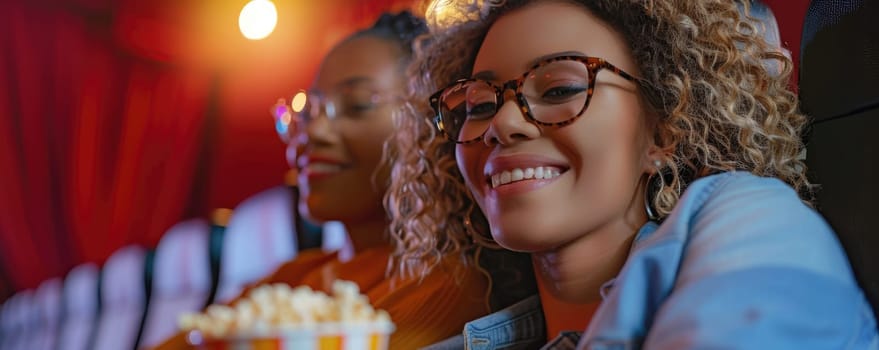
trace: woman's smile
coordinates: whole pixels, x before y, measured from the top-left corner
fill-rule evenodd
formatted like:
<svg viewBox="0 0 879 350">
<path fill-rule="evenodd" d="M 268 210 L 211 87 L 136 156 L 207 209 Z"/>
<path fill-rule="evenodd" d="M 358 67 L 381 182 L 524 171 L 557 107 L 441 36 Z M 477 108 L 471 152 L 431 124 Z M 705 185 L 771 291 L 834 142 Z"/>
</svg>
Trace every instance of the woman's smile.
<svg viewBox="0 0 879 350">
<path fill-rule="evenodd" d="M 566 162 L 542 155 L 532 154 L 517 154 L 513 155 L 490 156 L 483 167 L 489 194 L 493 192 L 499 195 L 514 195 L 539 189 L 554 182 L 570 168 Z"/>
</svg>

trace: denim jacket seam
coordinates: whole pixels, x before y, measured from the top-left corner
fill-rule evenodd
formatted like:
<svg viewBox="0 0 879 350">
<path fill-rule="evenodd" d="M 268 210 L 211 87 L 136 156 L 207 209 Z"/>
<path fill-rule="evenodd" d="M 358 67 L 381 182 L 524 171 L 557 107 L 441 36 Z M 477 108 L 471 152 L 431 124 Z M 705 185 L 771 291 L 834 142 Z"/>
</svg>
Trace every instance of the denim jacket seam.
<svg viewBox="0 0 879 350">
<path fill-rule="evenodd" d="M 497 342 L 500 344 L 492 344 L 493 346 L 502 345 L 508 345 L 523 342 L 534 341 L 531 339 L 518 339 L 514 337 L 492 337 L 489 335 L 496 334 L 497 331 L 509 326 L 516 328 L 516 324 L 521 324 L 523 320 L 538 317 L 543 311 L 539 308 L 531 308 L 526 311 L 519 313 L 510 318 L 506 318 L 498 323 L 494 323 L 486 327 L 479 327 L 473 324 L 466 324 L 463 332 L 465 343 L 469 349 L 474 339 L 488 339 L 493 342 Z M 536 296 L 531 296 L 531 298 Z"/>
<path fill-rule="evenodd" d="M 526 319 L 531 317 L 535 314 L 541 311 L 537 310 L 531 310 L 508 319 L 506 319 L 502 322 L 493 324 L 487 327 L 480 328 L 473 325 L 468 325 L 465 329 L 471 334 L 484 334 L 506 326 L 511 324 L 514 325 L 518 324 L 521 319 Z"/>
</svg>

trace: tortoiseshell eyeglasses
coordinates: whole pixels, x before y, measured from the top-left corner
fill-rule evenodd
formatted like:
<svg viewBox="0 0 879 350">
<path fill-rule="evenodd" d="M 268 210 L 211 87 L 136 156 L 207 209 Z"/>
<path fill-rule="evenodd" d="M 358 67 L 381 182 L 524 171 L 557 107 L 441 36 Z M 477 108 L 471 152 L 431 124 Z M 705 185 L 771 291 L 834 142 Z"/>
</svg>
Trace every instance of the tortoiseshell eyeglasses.
<svg viewBox="0 0 879 350">
<path fill-rule="evenodd" d="M 597 73 L 603 69 L 608 69 L 626 79 L 641 84 L 639 79 L 600 58 L 584 56 L 560 56 L 541 61 L 533 66 L 517 79 L 498 84 L 475 78 L 459 80 L 430 96 L 430 103 L 436 114 L 435 119 L 436 127 L 451 140 L 457 143 L 470 143 L 480 141 L 488 129 L 492 119 L 504 102 L 504 91 L 511 89 L 515 92 L 516 102 L 522 112 L 530 121 L 543 126 L 563 126 L 574 122 L 586 109 L 593 93 Z"/>
</svg>

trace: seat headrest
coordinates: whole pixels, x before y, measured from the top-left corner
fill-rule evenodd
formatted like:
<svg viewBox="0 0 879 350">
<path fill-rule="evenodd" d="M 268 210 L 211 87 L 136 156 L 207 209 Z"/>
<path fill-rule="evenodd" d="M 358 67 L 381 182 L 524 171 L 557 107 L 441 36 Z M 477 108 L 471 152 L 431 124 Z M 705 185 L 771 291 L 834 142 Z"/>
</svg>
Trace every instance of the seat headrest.
<svg viewBox="0 0 879 350">
<path fill-rule="evenodd" d="M 127 303 L 128 304 L 139 304 L 145 302 L 145 297 L 144 274 L 146 250 L 138 246 L 127 246 L 120 249 L 111 255 L 103 267 L 103 278 L 101 287 L 102 303 L 105 307 Z"/>
<path fill-rule="evenodd" d="M 296 253 L 292 215 L 292 191 L 285 186 L 278 186 L 249 198 L 236 207 L 226 229 L 223 239 L 222 259 L 217 300 L 224 301 L 238 293 L 238 289 L 244 284 L 250 283 L 270 273 L 282 263 L 294 257 Z"/>
<path fill-rule="evenodd" d="M 34 298 L 39 310 L 39 316 L 43 321 L 57 324 L 60 313 L 62 293 L 62 278 L 53 278 L 42 282 L 36 291 Z"/>
<path fill-rule="evenodd" d="M 14 311 L 15 310 L 14 316 L 16 319 L 19 326 L 31 327 L 35 319 L 36 311 L 34 297 L 34 290 L 30 289 L 18 292 L 15 296 L 16 299 Z"/>
<path fill-rule="evenodd" d="M 207 221 L 203 219 L 191 219 L 176 224 L 165 233 L 157 246 L 155 260 L 155 267 L 153 277 L 153 293 L 160 295 L 179 295 L 197 292 L 206 294 L 210 289 L 211 283 L 208 240 L 210 227 Z"/>
<path fill-rule="evenodd" d="M 66 315 L 92 315 L 96 312 L 97 308 L 98 283 L 99 269 L 97 265 L 92 263 L 80 264 L 70 271 L 65 279 L 63 290 L 63 301 Z"/>
<path fill-rule="evenodd" d="M 812 0 L 804 22 L 801 50 L 800 95 L 804 112 L 814 117 L 817 121 L 845 116 L 879 104 L 879 89 L 876 84 L 879 79 L 879 26 L 875 22 L 879 15 L 879 2 L 858 0 Z"/>
<path fill-rule="evenodd" d="M 221 276 L 235 279 L 242 278 L 247 279 L 261 277 L 270 272 L 279 263 L 287 260 L 295 255 L 294 231 L 291 218 L 292 208 L 292 196 L 289 189 L 285 187 L 276 187 L 250 198 L 236 207 L 227 227 L 224 237 L 221 270 Z M 262 258 L 253 259 L 258 256 Z"/>
</svg>

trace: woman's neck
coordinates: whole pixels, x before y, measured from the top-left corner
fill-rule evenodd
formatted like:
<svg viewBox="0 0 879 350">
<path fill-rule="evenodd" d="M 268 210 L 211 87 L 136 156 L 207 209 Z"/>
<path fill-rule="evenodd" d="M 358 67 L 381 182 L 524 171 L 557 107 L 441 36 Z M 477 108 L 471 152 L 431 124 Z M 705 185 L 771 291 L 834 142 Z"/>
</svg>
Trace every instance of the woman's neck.
<svg viewBox="0 0 879 350">
<path fill-rule="evenodd" d="M 538 278 L 538 288 L 543 312 L 545 316 L 547 343 L 564 331 L 574 331 L 583 332 L 588 326 L 590 320 L 600 304 L 600 300 L 582 303 L 568 303 L 552 295 L 541 278 Z"/>
<path fill-rule="evenodd" d="M 531 254 L 540 296 L 546 322 L 548 339 L 553 339 L 562 331 L 581 331 L 585 330 L 595 311 L 602 301 L 600 291 L 602 285 L 617 275 L 626 259 L 637 229 L 625 224 L 619 224 L 589 233 L 572 242 L 553 250 Z"/>
<path fill-rule="evenodd" d="M 388 237 L 386 232 L 388 227 L 388 221 L 383 217 L 378 217 L 369 220 L 353 222 L 346 221 L 344 224 L 355 253 L 359 253 L 365 250 L 389 245 Z"/>
</svg>

